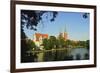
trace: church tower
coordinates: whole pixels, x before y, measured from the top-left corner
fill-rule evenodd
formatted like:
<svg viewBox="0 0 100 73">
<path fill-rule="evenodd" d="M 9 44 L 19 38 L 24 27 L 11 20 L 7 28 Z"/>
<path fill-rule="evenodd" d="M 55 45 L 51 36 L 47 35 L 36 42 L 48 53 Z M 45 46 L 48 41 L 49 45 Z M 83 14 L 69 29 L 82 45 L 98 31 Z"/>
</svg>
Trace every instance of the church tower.
<svg viewBox="0 0 100 73">
<path fill-rule="evenodd" d="M 66 29 L 66 25 L 63 33 L 63 37 L 65 41 L 68 39 L 68 35 Z"/>
<path fill-rule="evenodd" d="M 66 29 L 66 24 L 65 27 L 62 29 L 64 30 L 59 33 L 59 37 L 62 37 L 65 41 L 68 40 L 68 35 Z"/>
</svg>

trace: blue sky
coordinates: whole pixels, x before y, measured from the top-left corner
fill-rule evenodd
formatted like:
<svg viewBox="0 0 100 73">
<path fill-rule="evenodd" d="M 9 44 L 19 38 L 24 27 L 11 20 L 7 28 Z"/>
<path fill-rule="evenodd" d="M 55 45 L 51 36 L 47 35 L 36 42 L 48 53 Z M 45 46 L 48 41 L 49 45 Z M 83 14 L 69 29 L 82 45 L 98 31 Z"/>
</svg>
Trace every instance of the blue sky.
<svg viewBox="0 0 100 73">
<path fill-rule="evenodd" d="M 48 17 L 48 20 L 46 17 L 47 14 L 49 18 L 49 14 L 51 13 L 47 13 L 42 16 L 43 19 L 42 22 L 38 23 L 37 30 L 38 31 L 31 30 L 27 30 L 25 27 L 25 32 L 28 37 L 32 39 L 33 39 L 33 34 L 36 32 L 40 33 L 47 34 L 55 36 L 59 35 L 59 32 L 63 32 L 66 27 L 66 30 L 68 34 L 68 38 L 72 40 L 88 40 L 89 38 L 89 26 L 90 22 L 89 24 L 90 18 L 89 14 L 88 13 L 88 18 L 84 19 L 86 18 L 83 18 L 83 14 L 85 13 L 75 12 L 58 12 L 58 13 L 57 17 L 56 17 L 54 22 L 50 22 Z"/>
</svg>

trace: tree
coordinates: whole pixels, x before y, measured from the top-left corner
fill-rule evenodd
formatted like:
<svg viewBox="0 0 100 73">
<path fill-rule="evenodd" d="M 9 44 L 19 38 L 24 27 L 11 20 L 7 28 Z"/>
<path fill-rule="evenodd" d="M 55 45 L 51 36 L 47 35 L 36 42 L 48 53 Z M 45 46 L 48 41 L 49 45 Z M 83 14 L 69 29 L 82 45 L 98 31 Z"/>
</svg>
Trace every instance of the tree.
<svg viewBox="0 0 100 73">
<path fill-rule="evenodd" d="M 66 43 L 66 47 L 68 47 L 72 46 L 72 41 L 70 40 L 66 40 L 65 43 Z"/>
<path fill-rule="evenodd" d="M 42 21 L 43 18 L 42 17 L 43 14 L 47 13 L 51 14 L 50 20 L 51 22 L 54 21 L 57 15 L 57 12 L 53 11 L 49 12 L 51 11 L 38 11 L 34 10 L 36 11 L 30 10 L 21 10 L 21 22 L 22 28 L 21 26 L 22 30 L 25 25 L 27 28 L 28 29 L 35 30 L 36 31 L 37 30 L 36 27 L 40 21 Z M 47 14 L 46 17 L 49 17 Z"/>
<path fill-rule="evenodd" d="M 86 41 L 79 41 L 78 45 L 82 47 L 86 47 Z"/>
<path fill-rule="evenodd" d="M 42 21 L 43 18 L 42 17 L 43 14 L 47 13 L 51 14 L 50 20 L 52 23 L 55 19 L 57 15 L 57 12 L 53 11 L 38 11 L 34 10 L 36 11 L 32 10 L 21 10 L 21 40 L 22 38 L 21 42 L 25 42 L 24 38 L 25 40 L 27 37 L 24 31 L 24 27 L 26 27 L 28 29 L 36 31 L 37 29 L 36 28 L 39 22 Z M 23 48 L 25 45 L 22 47 Z M 47 17 L 48 17 L 48 16 L 47 15 Z"/>
<path fill-rule="evenodd" d="M 51 14 L 50 21 L 53 22 L 55 19 L 57 15 L 57 12 L 54 11 L 50 12 L 50 11 L 34 11 L 34 10 L 21 10 L 21 59 L 22 61 L 26 61 L 26 52 L 29 51 L 31 47 L 32 48 L 33 46 L 29 44 L 32 44 L 32 42 L 28 42 L 28 43 L 26 43 L 26 38 L 29 38 L 26 36 L 26 33 L 24 32 L 24 27 L 26 27 L 27 29 L 36 31 L 38 29 L 36 28 L 38 26 L 38 24 L 40 21 L 42 21 L 43 18 L 42 17 L 43 14 L 48 13 Z M 48 17 L 48 16 L 47 16 Z M 33 44 L 34 45 L 34 44 Z M 35 46 L 34 47 L 35 47 Z"/>
<path fill-rule="evenodd" d="M 27 46 L 28 44 L 27 48 L 31 51 L 34 49 L 32 48 L 36 49 L 36 47 L 35 43 L 31 40 L 29 39 L 27 42 Z"/>
<path fill-rule="evenodd" d="M 59 42 L 59 48 L 61 48 L 65 47 L 65 41 L 63 37 L 60 37 L 58 38 Z"/>
<path fill-rule="evenodd" d="M 86 42 L 86 48 L 89 49 L 90 48 L 89 45 L 90 43 L 88 39 Z"/>
<path fill-rule="evenodd" d="M 36 50 L 36 45 L 35 44 L 32 40 L 28 39 L 24 40 L 22 40 L 21 45 L 21 62 L 30 62 L 34 61 L 34 60 L 33 56 L 31 52 L 29 54 L 28 51 L 32 51 L 34 47 Z"/>
<path fill-rule="evenodd" d="M 55 36 L 50 36 L 49 40 L 51 45 L 50 45 L 52 50 L 52 48 L 56 48 L 57 42 L 55 41 L 57 41 Z"/>
<path fill-rule="evenodd" d="M 55 36 L 50 36 L 50 38 L 48 39 L 43 39 L 44 50 L 45 49 L 51 49 L 56 48 L 57 44 L 57 41 Z"/>
<path fill-rule="evenodd" d="M 43 38 L 43 43 L 44 49 L 48 50 L 49 48 L 50 50 L 49 44 L 49 40 L 45 38 L 44 40 Z"/>
<path fill-rule="evenodd" d="M 86 18 L 84 19 L 88 18 L 89 13 L 84 13 L 83 16 L 83 18 Z"/>
</svg>

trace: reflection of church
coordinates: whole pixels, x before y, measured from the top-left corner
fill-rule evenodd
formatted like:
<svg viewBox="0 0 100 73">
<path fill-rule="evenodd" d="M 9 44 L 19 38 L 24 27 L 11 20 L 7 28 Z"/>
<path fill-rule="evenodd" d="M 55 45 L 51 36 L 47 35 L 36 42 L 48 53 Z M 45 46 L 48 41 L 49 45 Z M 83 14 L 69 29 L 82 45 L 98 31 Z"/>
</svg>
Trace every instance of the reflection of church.
<svg viewBox="0 0 100 73">
<path fill-rule="evenodd" d="M 38 47 L 40 47 L 42 43 L 42 40 L 46 38 L 47 38 L 48 40 L 49 36 L 48 34 L 36 33 L 32 36 L 34 36 L 34 40 L 33 40 Z M 66 31 L 66 27 L 62 33 L 61 31 L 57 37 L 58 39 L 60 37 L 64 39 L 65 41 L 68 40 L 68 35 Z"/>
</svg>

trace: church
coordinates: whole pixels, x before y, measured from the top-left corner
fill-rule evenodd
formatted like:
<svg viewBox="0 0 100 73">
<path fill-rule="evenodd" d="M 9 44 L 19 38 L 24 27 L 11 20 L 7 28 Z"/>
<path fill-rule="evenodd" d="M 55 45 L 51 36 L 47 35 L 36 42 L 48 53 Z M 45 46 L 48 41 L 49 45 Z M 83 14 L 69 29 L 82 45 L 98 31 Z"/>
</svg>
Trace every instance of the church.
<svg viewBox="0 0 100 73">
<path fill-rule="evenodd" d="M 42 41 L 42 40 L 46 38 L 46 39 L 50 39 L 49 38 L 50 35 L 48 34 L 36 33 L 33 35 L 34 39 L 33 40 L 38 47 L 41 47 Z M 64 39 L 65 41 L 68 40 L 68 35 L 66 31 L 66 27 L 64 30 L 64 31 L 59 33 L 57 37 L 57 39 L 60 37 Z"/>
</svg>

